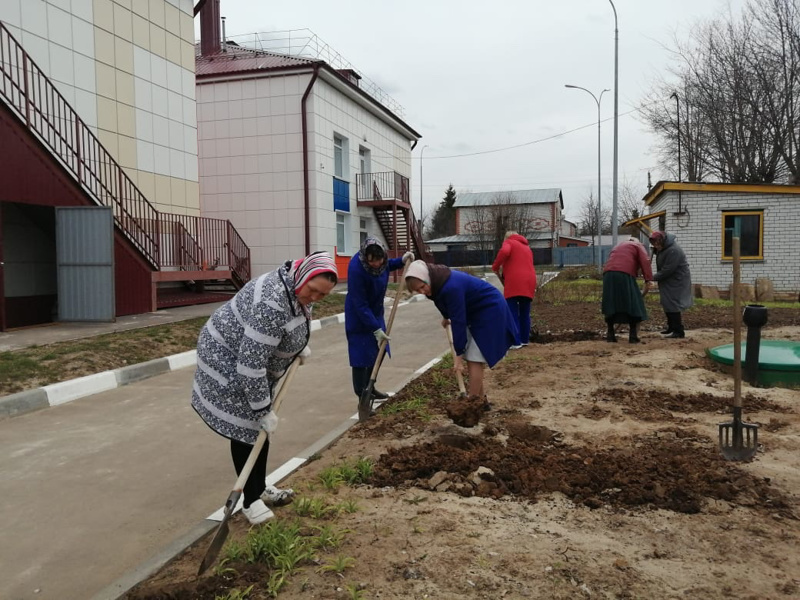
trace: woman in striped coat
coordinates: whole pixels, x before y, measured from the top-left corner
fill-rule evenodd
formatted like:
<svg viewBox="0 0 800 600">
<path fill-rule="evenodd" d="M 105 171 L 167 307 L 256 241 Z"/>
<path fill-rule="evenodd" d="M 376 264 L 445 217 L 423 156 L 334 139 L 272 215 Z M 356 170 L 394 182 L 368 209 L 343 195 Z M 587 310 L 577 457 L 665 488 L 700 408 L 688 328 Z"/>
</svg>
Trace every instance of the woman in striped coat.
<svg viewBox="0 0 800 600">
<path fill-rule="evenodd" d="M 192 406 L 211 429 L 231 440 L 231 454 L 237 475 L 241 472 L 261 428 L 274 431 L 275 415 L 271 413 L 272 400 L 276 385 L 294 359 L 306 349 L 310 335 L 311 304 L 327 296 L 338 281 L 335 261 L 326 252 L 318 252 L 298 261 L 287 261 L 284 265 L 249 282 L 228 302 L 213 313 L 199 335 L 197 353 L 197 368 L 193 383 Z M 272 515 L 268 505 L 277 506 L 291 502 L 292 492 L 266 487 L 265 480 L 269 443 L 266 442 L 243 489 L 243 511 L 252 524 L 263 522 Z"/>
</svg>

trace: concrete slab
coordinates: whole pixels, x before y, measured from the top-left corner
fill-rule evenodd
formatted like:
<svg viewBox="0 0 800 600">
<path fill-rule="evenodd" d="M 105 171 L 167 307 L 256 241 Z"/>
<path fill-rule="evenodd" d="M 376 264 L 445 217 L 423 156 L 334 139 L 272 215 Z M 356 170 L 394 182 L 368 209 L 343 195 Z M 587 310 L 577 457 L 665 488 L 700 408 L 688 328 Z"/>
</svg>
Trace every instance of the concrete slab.
<svg viewBox="0 0 800 600">
<path fill-rule="evenodd" d="M 47 409 L 0 421 L 0 540 L 0 597 L 21 600 L 92 598 L 187 536 L 195 535 L 205 518 L 223 504 L 236 477 L 229 459 L 229 443 L 206 427 L 189 405 L 193 369 L 188 367 Z M 310 361 L 298 371 L 283 409 L 270 454 L 270 470 L 298 457 L 357 412 L 357 398 L 353 392 L 343 326 L 321 328 L 312 335 Z M 447 350 L 447 339 L 439 326 L 440 316 L 430 301 L 406 303 L 397 313 L 392 337 L 393 357 L 384 363 L 379 378 L 380 389 L 395 390 L 420 367 Z"/>
</svg>

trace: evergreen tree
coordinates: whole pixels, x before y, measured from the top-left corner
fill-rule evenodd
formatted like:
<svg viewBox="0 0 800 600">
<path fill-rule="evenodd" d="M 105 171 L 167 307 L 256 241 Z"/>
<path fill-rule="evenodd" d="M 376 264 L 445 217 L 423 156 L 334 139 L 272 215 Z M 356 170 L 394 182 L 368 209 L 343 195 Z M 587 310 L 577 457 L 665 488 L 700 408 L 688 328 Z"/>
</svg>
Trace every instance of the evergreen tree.
<svg viewBox="0 0 800 600">
<path fill-rule="evenodd" d="M 457 198 L 457 194 L 451 183 L 446 191 L 443 199 L 432 216 L 431 233 L 428 239 L 433 239 L 453 235 L 456 233 L 455 204 Z"/>
</svg>

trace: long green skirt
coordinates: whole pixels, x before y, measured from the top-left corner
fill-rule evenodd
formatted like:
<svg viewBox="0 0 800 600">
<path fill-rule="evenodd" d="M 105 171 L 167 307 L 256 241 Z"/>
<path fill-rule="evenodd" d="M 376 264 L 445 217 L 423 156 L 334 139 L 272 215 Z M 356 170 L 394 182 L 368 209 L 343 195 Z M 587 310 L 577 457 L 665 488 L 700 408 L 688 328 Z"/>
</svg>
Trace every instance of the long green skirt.
<svg viewBox="0 0 800 600">
<path fill-rule="evenodd" d="M 606 320 L 610 320 L 615 323 L 625 323 L 642 321 L 648 319 L 646 307 L 640 290 L 635 279 L 626 273 L 613 271 L 607 271 L 603 276 L 602 312 Z"/>
</svg>

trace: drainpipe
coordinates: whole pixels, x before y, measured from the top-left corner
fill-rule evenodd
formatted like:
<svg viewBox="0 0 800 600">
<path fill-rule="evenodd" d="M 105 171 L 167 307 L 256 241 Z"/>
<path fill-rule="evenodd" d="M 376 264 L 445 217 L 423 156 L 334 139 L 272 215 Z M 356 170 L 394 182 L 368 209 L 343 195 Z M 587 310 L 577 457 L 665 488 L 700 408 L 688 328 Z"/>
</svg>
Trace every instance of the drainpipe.
<svg viewBox="0 0 800 600">
<path fill-rule="evenodd" d="M 310 201 L 309 178 L 309 158 L 306 103 L 308 97 L 319 74 L 320 64 L 315 64 L 312 77 L 302 97 L 301 104 L 302 133 L 303 155 L 304 191 L 304 224 L 305 246 L 305 255 L 311 254 L 310 245 Z"/>
</svg>

